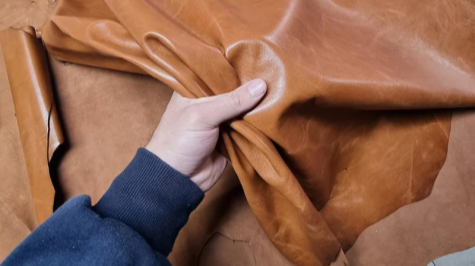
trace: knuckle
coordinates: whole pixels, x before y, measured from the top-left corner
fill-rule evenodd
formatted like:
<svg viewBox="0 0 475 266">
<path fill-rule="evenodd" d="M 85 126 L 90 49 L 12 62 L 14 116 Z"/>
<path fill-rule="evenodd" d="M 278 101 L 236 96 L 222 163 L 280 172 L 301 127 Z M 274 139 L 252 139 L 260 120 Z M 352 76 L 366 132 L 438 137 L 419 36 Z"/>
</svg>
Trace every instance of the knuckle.
<svg viewBox="0 0 475 266">
<path fill-rule="evenodd" d="M 183 107 L 188 108 L 192 107 L 194 104 L 194 100 L 196 99 L 191 99 L 182 97 L 180 100 L 180 103 Z"/>
<path fill-rule="evenodd" d="M 230 105 L 235 109 L 238 110 L 242 110 L 244 103 L 244 97 L 234 92 L 231 93 L 227 95 L 229 96 L 226 97 L 229 104 Z"/>
<path fill-rule="evenodd" d="M 200 125 L 201 123 L 202 125 L 202 120 L 200 116 L 195 114 L 190 114 L 188 118 L 188 125 L 193 128 Z"/>
<path fill-rule="evenodd" d="M 195 124 L 199 124 L 202 120 L 202 118 L 201 114 L 200 114 L 198 109 L 194 107 L 189 107 L 186 113 L 187 113 L 187 115 L 189 123 Z"/>
</svg>

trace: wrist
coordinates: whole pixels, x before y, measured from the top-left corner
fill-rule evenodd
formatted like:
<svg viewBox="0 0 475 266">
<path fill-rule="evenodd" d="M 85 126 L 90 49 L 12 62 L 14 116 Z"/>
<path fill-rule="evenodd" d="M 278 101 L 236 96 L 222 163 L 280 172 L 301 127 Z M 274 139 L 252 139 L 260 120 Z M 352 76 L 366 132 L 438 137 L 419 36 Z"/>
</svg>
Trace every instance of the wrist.
<svg viewBox="0 0 475 266">
<path fill-rule="evenodd" d="M 169 153 L 165 152 L 166 148 L 159 148 L 163 146 L 161 146 L 151 142 L 145 146 L 145 149 L 150 152 L 156 156 L 162 161 L 175 170 L 184 175 L 188 177 L 189 177 L 189 174 L 183 172 L 180 168 L 180 164 L 176 159 L 175 161 L 174 156 L 170 155 Z"/>
</svg>

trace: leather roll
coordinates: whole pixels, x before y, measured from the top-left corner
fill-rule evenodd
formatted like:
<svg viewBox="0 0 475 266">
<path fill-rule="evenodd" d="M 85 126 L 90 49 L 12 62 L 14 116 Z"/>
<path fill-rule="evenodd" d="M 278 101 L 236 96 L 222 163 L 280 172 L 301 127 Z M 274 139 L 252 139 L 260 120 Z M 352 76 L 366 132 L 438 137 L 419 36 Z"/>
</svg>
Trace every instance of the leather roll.
<svg viewBox="0 0 475 266">
<path fill-rule="evenodd" d="M 64 140 L 58 115 L 54 102 L 53 95 L 45 50 L 40 41 L 36 38 L 35 29 L 31 27 L 25 27 L 20 30 L 10 29 L 1 32 L 0 36 L 8 78 L 13 99 L 18 127 L 24 156 L 35 213 L 37 226 L 52 215 L 55 192 L 51 181 L 49 165 L 56 150 Z"/>
<path fill-rule="evenodd" d="M 397 1 L 400 6 L 412 6 L 398 11 L 403 19 L 377 15 L 345 1 L 271 0 L 254 1 L 218 0 L 186 1 L 73 0 L 60 2 L 53 16 L 41 29 L 48 52 L 56 59 L 87 65 L 150 75 L 187 97 L 204 97 L 225 93 L 254 78 L 262 78 L 268 83 L 268 92 L 264 99 L 252 112 L 224 126 L 222 142 L 238 176 L 251 209 L 268 237 L 283 254 L 297 265 L 329 265 L 342 250 L 348 250 L 363 230 L 403 206 L 427 197 L 446 158 L 451 116 L 449 109 L 475 106 L 474 48 L 464 45 L 472 40 L 470 29 L 459 27 L 470 14 L 461 17 L 449 15 L 465 10 L 466 6 L 455 4 L 449 9 L 438 6 L 436 10 L 449 21 L 443 28 L 435 16 L 416 17 L 425 8 L 412 1 Z M 429 26 L 414 30 L 403 22 L 422 23 Z M 461 31 L 451 39 L 443 38 L 443 33 Z M 367 0 L 362 2 L 374 7 L 378 4 Z"/>
</svg>

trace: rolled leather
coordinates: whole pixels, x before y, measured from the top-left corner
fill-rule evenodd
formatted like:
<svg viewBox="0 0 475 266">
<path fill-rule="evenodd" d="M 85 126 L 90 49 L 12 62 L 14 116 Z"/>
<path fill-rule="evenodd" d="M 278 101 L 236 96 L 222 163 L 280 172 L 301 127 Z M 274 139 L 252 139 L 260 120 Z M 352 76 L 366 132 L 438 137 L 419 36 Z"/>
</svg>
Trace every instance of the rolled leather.
<svg viewBox="0 0 475 266">
<path fill-rule="evenodd" d="M 34 27 L 25 27 L 19 30 L 10 28 L 0 33 L 0 38 L 2 46 L 5 64 L 15 109 L 15 113 L 19 131 L 24 159 L 26 166 L 35 214 L 35 222 L 30 225 L 30 230 L 39 225 L 52 214 L 55 192 L 51 182 L 49 165 L 55 151 L 64 140 L 58 115 L 54 102 L 53 95 L 45 50 L 41 43 L 37 38 Z"/>
<path fill-rule="evenodd" d="M 440 35 L 427 33 L 432 30 L 408 31 L 395 20 L 389 22 L 361 11 L 345 1 L 269 0 L 258 1 L 214 0 L 188 1 L 72 0 L 60 2 L 53 16 L 42 28 L 42 36 L 49 52 L 55 59 L 88 65 L 151 75 L 186 97 L 205 97 L 227 92 L 254 78 L 262 78 L 268 83 L 268 91 L 264 100 L 250 113 L 225 125 L 222 137 L 226 151 L 239 178 L 248 202 L 258 221 L 269 238 L 284 255 L 297 265 L 329 265 L 341 251 L 349 249 L 363 230 L 403 206 L 427 197 L 445 160 L 450 129 L 450 113 L 435 109 L 473 107 L 475 103 L 475 89 L 473 47 L 440 44 Z M 470 41 L 470 34 L 458 34 L 452 41 Z M 400 13 L 413 17 L 411 8 Z M 447 16 L 449 21 L 460 22 L 456 16 Z"/>
</svg>

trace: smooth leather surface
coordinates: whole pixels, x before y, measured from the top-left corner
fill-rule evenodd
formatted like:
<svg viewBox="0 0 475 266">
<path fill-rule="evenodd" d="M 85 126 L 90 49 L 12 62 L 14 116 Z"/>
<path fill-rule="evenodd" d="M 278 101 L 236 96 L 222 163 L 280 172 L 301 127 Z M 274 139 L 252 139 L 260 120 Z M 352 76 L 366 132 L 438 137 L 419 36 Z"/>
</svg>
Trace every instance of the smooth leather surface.
<svg viewBox="0 0 475 266">
<path fill-rule="evenodd" d="M 425 31 L 405 31 L 396 24 L 384 23 L 366 14 L 348 8 L 349 4 L 324 1 L 218 1 L 89 1 L 61 1 L 55 14 L 43 28 L 42 35 L 49 51 L 55 58 L 73 62 L 152 75 L 187 97 L 202 97 L 226 92 L 253 78 L 263 77 L 269 85 L 269 93 L 259 107 L 243 119 L 231 123 L 223 137 L 227 152 L 239 177 L 249 203 L 263 229 L 281 252 L 298 265 L 325 265 L 333 260 L 341 247 L 348 249 L 364 229 L 405 205 L 427 196 L 445 159 L 450 128 L 450 114 L 432 111 L 406 111 L 439 108 L 472 107 L 475 103 L 474 80 L 471 67 L 473 50 L 463 46 L 447 46 L 456 52 L 438 44 L 437 35 L 427 35 Z M 469 41 L 470 34 L 461 34 L 457 41 Z"/>
<path fill-rule="evenodd" d="M 50 178 L 49 163 L 53 157 L 54 152 L 63 141 L 63 137 L 58 115 L 54 103 L 46 55 L 44 48 L 36 37 L 35 29 L 31 27 L 26 27 L 20 30 L 10 29 L 0 32 L 0 36 L 8 78 L 15 109 L 15 113 L 22 145 L 24 158 L 29 178 L 29 183 L 36 216 L 35 224 L 38 225 L 48 218 L 53 213 L 54 190 Z"/>
</svg>

